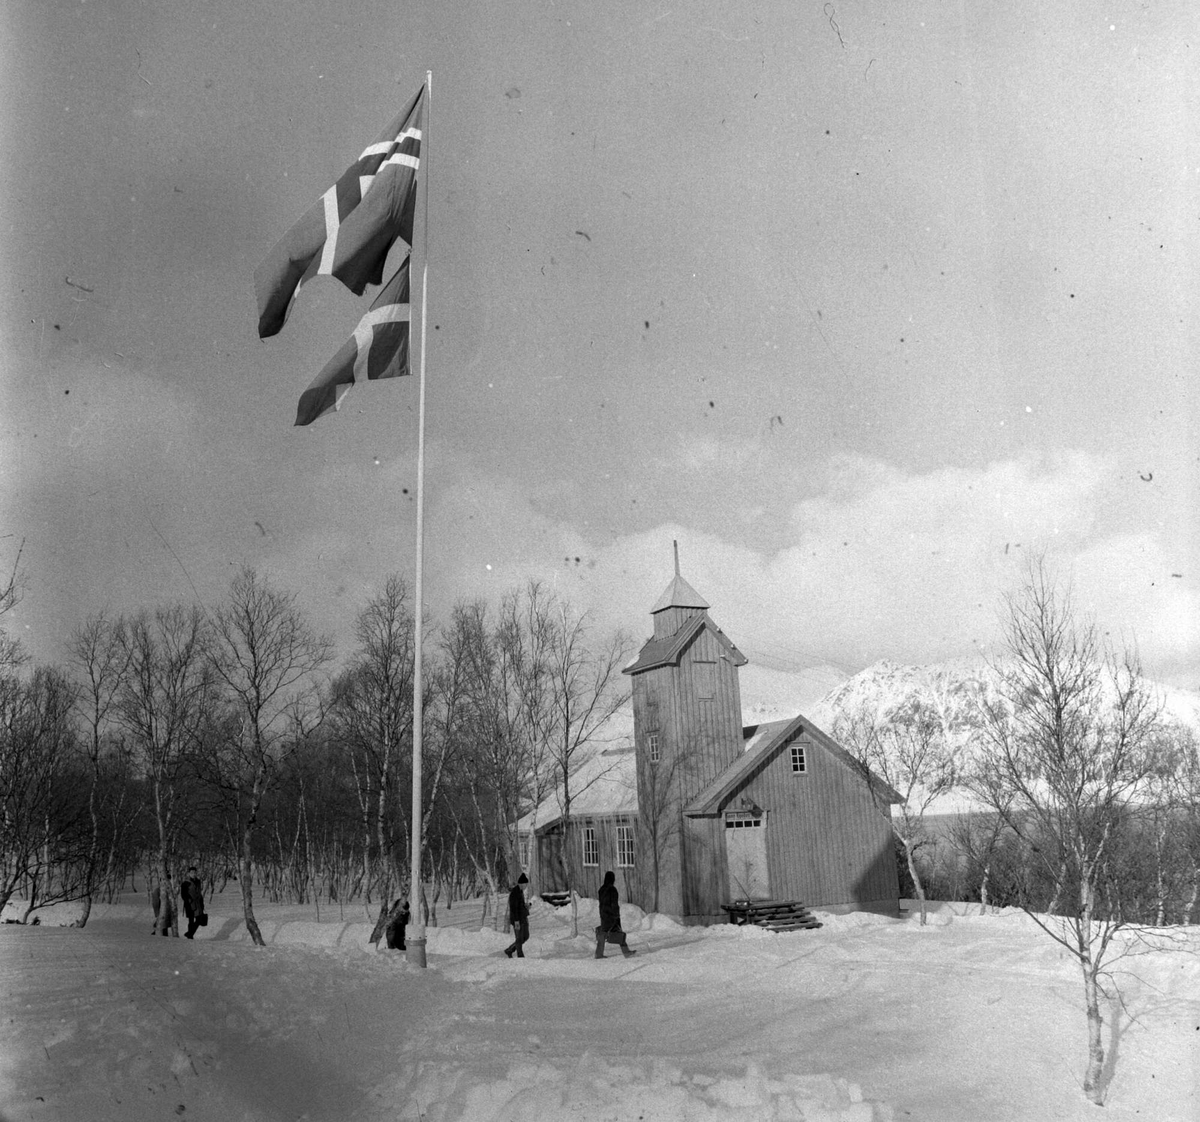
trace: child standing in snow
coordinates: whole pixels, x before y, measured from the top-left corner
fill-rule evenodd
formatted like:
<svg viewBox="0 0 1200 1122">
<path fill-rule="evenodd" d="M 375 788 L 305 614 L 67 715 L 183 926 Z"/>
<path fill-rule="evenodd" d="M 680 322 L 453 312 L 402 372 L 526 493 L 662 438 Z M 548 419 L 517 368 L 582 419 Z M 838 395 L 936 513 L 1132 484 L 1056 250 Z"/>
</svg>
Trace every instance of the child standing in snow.
<svg viewBox="0 0 1200 1122">
<path fill-rule="evenodd" d="M 628 946 L 626 936 L 621 927 L 619 895 L 615 885 L 615 874 L 611 871 L 607 871 L 602 885 L 598 892 L 600 924 L 596 929 L 596 941 L 595 958 L 604 958 L 604 948 L 606 941 L 620 946 L 624 956 L 629 957 L 637 952 Z"/>
<path fill-rule="evenodd" d="M 201 883 L 196 866 L 190 866 L 186 877 L 181 884 L 181 894 L 184 910 L 188 923 L 185 938 L 192 939 L 197 929 L 207 924 L 207 917 L 205 913 Z"/>
<path fill-rule="evenodd" d="M 514 934 L 514 941 L 504 952 L 506 956 L 511 958 L 515 951 L 516 957 L 524 957 L 523 946 L 529 937 L 529 910 L 524 895 L 523 886 L 528 883 L 528 877 L 523 872 L 511 890 L 509 896 L 509 918 Z"/>
<path fill-rule="evenodd" d="M 390 949 L 406 949 L 405 932 L 411 917 L 410 903 L 404 899 L 397 899 L 393 906 L 385 931 L 386 946 Z"/>
</svg>

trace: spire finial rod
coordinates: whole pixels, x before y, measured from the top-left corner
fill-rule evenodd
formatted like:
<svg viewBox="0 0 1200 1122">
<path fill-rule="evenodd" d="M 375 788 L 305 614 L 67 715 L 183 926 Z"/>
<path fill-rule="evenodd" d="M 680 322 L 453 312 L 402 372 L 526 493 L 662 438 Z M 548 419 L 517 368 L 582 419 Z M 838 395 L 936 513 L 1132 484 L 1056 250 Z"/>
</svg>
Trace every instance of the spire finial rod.
<svg viewBox="0 0 1200 1122">
<path fill-rule="evenodd" d="M 679 555 L 678 544 L 677 540 L 673 540 L 674 562 L 674 571 L 676 576 L 680 575 Z"/>
</svg>

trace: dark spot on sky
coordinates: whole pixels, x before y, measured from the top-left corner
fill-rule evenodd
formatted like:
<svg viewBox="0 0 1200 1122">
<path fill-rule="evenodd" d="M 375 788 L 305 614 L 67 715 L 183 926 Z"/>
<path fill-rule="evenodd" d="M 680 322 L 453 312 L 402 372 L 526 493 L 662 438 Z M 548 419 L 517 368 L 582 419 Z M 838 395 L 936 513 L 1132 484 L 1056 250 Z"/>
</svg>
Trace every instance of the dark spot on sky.
<svg viewBox="0 0 1200 1122">
<path fill-rule="evenodd" d="M 68 389 L 64 390 L 64 395 L 69 395 L 70 391 L 71 390 Z"/>
<path fill-rule="evenodd" d="M 581 236 L 590 242 L 591 240 L 590 235 L 584 231 L 576 229 L 575 232 L 576 235 Z"/>
<path fill-rule="evenodd" d="M 409 489 L 407 488 L 402 488 L 402 494 L 408 495 L 407 494 L 409 493 Z"/>
<path fill-rule="evenodd" d="M 715 402 L 711 399 L 708 403 L 708 404 L 710 408 L 714 408 L 715 406 Z"/>
<path fill-rule="evenodd" d="M 61 328 L 60 324 L 55 323 L 57 324 L 54 324 L 54 329 L 57 331 L 61 330 Z"/>
<path fill-rule="evenodd" d="M 644 320 L 644 325 L 645 329 L 649 329 L 650 325 L 650 321 L 646 320 L 645 322 Z"/>
<path fill-rule="evenodd" d="M 514 86 L 507 89 L 505 93 L 506 98 L 511 99 L 516 99 L 521 97 L 521 90 L 517 87 Z"/>
</svg>

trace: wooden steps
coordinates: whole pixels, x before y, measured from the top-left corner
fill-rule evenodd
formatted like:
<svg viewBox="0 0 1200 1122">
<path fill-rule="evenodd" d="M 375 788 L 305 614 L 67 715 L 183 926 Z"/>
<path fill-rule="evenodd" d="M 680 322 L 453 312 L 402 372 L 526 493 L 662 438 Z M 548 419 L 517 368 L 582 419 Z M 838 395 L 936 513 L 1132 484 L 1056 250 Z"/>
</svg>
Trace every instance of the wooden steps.
<svg viewBox="0 0 1200 1122">
<path fill-rule="evenodd" d="M 777 900 L 755 901 L 743 900 L 721 905 L 722 909 L 728 913 L 730 922 L 737 925 L 755 925 L 777 932 L 820 928 L 823 924 L 799 901 L 781 901 Z"/>
</svg>

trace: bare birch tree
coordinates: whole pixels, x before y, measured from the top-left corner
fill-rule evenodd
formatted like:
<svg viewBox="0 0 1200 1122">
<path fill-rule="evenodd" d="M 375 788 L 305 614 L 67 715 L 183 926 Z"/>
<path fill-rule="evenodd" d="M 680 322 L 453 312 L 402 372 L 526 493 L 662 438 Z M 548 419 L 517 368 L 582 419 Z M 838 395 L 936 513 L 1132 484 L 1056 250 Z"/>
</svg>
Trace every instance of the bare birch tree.
<svg viewBox="0 0 1200 1122">
<path fill-rule="evenodd" d="M 972 788 L 1022 843 L 1023 855 L 1049 896 L 1022 901 L 1033 921 L 1070 954 L 1081 970 L 1087 1025 L 1087 1060 L 1082 1089 L 1091 1101 L 1102 1105 L 1105 1095 L 1103 1021 L 1100 1004 L 1112 979 L 1107 968 L 1122 949 L 1118 934 L 1125 925 L 1121 877 L 1113 875 L 1133 807 L 1154 763 L 1150 749 L 1156 733 L 1158 706 L 1144 682 L 1135 653 L 1116 653 L 1104 644 L 1094 624 L 1079 621 L 1069 592 L 1049 575 L 1043 560 L 1032 562 L 1020 589 L 1005 599 L 1003 655 L 993 667 L 1000 685 L 999 698 L 984 701 L 984 728 Z"/>
<path fill-rule="evenodd" d="M 71 663 L 81 683 L 77 698 L 77 708 L 84 726 L 83 747 L 89 766 L 88 811 L 90 834 L 84 869 L 83 906 L 77 926 L 84 927 L 89 919 L 93 896 L 99 875 L 100 847 L 102 834 L 100 808 L 102 774 L 106 730 L 116 705 L 130 663 L 130 649 L 124 638 L 124 620 L 109 620 L 102 613 L 89 618 L 74 631 L 69 648 Z M 123 798 L 126 792 L 120 791 L 117 796 Z"/>
<path fill-rule="evenodd" d="M 904 850 L 908 870 L 918 897 L 922 926 L 927 922 L 926 893 L 915 858 L 918 851 L 931 842 L 924 818 L 936 799 L 951 789 L 957 780 L 957 753 L 949 746 L 939 715 L 928 705 L 918 703 L 903 713 L 882 721 L 864 709 L 837 717 L 833 729 L 834 738 L 852 755 L 864 775 L 872 795 L 890 821 L 893 834 Z M 901 796 L 903 802 L 889 809 L 877 785 L 869 781 L 874 774 Z"/>
<path fill-rule="evenodd" d="M 291 718 L 298 694 L 331 659 L 332 642 L 315 634 L 297 607 L 294 595 L 275 589 L 252 569 L 244 568 L 233 580 L 227 597 L 214 614 L 208 661 L 238 717 L 227 745 L 228 755 L 225 775 L 238 802 L 240 878 L 244 920 L 253 943 L 265 945 L 253 911 L 254 846 L 263 799 L 277 781 L 281 767 L 302 737 Z"/>
<path fill-rule="evenodd" d="M 37 905 L 72 897 L 78 889 L 72 874 L 77 867 L 70 769 L 74 735 L 70 719 L 74 698 L 74 685 L 53 667 L 37 667 L 26 682 L 14 672 L 0 677 L 0 910 L 19 887 L 26 902 L 23 922 Z"/>
<path fill-rule="evenodd" d="M 588 615 L 576 615 L 567 604 L 555 597 L 540 602 L 535 585 L 529 588 L 529 616 L 544 615 L 549 623 L 544 675 L 547 704 L 537 710 L 545 713 L 545 723 L 537 729 L 537 737 L 545 741 L 546 755 L 551 763 L 562 814 L 564 843 L 561 850 L 564 877 L 568 886 L 573 886 L 576 861 L 571 801 L 585 789 L 575 777 L 579 767 L 600 747 L 616 714 L 627 704 L 629 696 L 620 673 L 632 646 L 626 633 L 619 631 L 603 640 L 595 638 Z M 576 892 L 571 892 L 572 934 L 578 935 L 578 902 Z M 605 773 L 594 771 L 590 782 L 596 782 Z"/>
<path fill-rule="evenodd" d="M 175 869 L 178 816 L 184 784 L 195 775 L 196 752 L 215 689 L 208 652 L 211 637 L 204 614 L 199 608 L 176 604 L 134 616 L 122 634 L 123 654 L 129 665 L 117 698 L 118 715 L 129 735 L 147 784 L 157 832 L 157 871 L 160 905 L 156 918 L 156 931 L 164 935 L 169 927 L 177 935 Z"/>
</svg>

